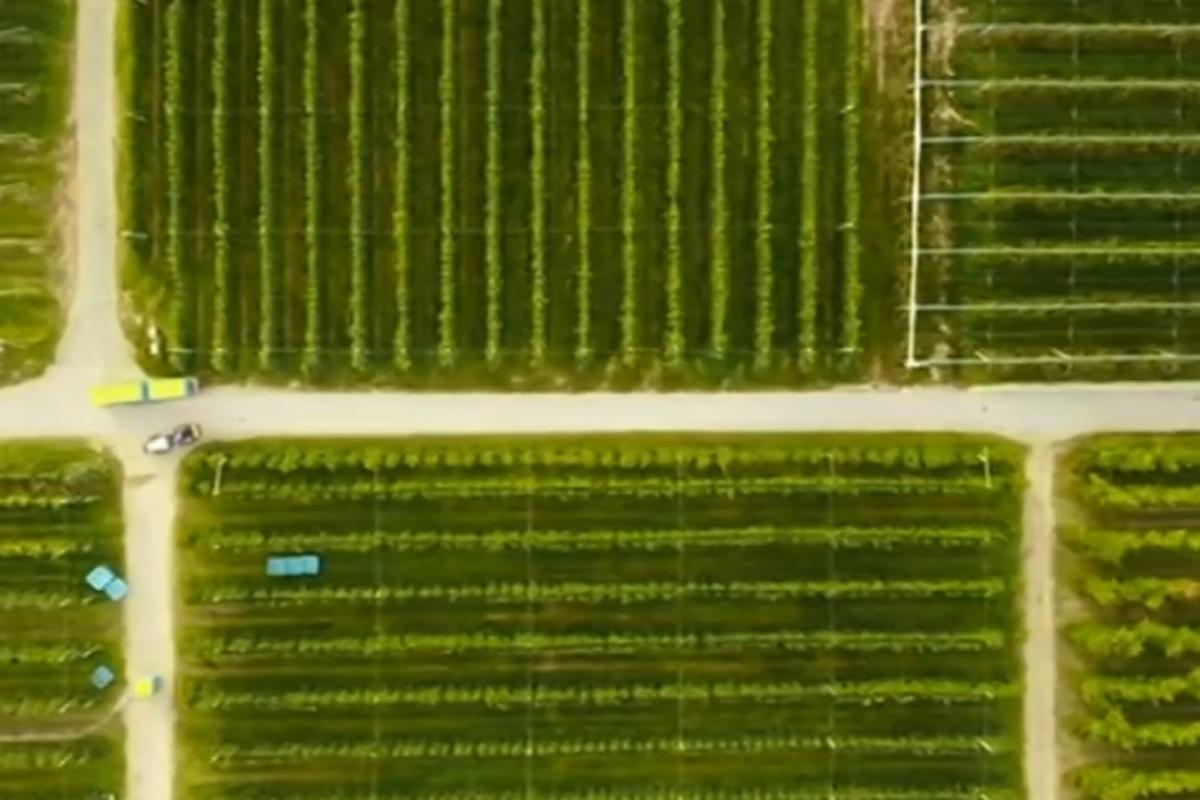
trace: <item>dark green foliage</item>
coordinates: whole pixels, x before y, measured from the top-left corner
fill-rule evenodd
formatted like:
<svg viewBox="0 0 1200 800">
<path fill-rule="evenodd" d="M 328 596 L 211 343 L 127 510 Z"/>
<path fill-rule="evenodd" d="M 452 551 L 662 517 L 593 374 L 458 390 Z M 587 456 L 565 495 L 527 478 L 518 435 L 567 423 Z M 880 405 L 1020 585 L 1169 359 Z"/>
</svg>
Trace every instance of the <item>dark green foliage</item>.
<svg viewBox="0 0 1200 800">
<path fill-rule="evenodd" d="M 0 5 L 0 386 L 39 374 L 52 358 L 58 338 L 60 321 L 61 276 L 57 263 L 60 246 L 56 216 L 61 188 L 61 165 L 68 154 L 64 131 L 69 105 L 69 86 L 74 8 L 72 0 L 13 0 Z"/>
<path fill-rule="evenodd" d="M 854 110 L 861 46 L 855 8 L 838 1 L 641 0 L 607 3 L 306 0 L 298 5 L 249 0 L 218 14 L 180 0 L 149 0 L 126 12 L 127 39 L 134 50 L 124 74 L 125 101 L 141 124 L 126 123 L 123 174 L 124 273 L 137 312 L 165 334 L 167 357 L 150 357 L 144 328 L 132 332 L 148 369 L 198 371 L 213 378 L 511 388 L 782 385 L 859 377 L 869 358 L 857 349 L 869 316 L 858 301 L 857 201 L 859 128 Z"/>
<path fill-rule="evenodd" d="M 970 1 L 951 19 L 937 3 L 926 3 L 930 25 L 950 21 L 950 27 L 932 27 L 927 42 L 922 192 L 919 303 L 928 307 L 917 316 L 916 345 L 918 358 L 1044 359 L 1044 363 L 949 366 L 942 376 L 972 380 L 1196 378 L 1200 344 L 1200 319 L 1195 302 L 1200 285 L 1195 265 L 1199 238 L 1195 115 L 1200 108 L 1197 26 L 1200 14 L 1196 3 Z M 1078 359 L 1073 365 L 1059 360 L 1063 354 Z"/>
</svg>

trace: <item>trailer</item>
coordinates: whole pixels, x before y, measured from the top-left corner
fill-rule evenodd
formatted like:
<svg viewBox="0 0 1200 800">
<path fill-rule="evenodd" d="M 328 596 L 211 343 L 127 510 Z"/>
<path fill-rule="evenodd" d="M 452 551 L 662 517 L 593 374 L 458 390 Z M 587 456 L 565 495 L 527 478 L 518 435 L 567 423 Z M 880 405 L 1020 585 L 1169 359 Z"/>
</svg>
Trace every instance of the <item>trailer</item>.
<svg viewBox="0 0 1200 800">
<path fill-rule="evenodd" d="M 194 377 L 151 379 L 102 385 L 93 387 L 90 392 L 91 402 L 98 407 L 106 407 L 120 405 L 136 405 L 182 399 L 195 395 L 199 390 L 198 380 Z"/>
</svg>

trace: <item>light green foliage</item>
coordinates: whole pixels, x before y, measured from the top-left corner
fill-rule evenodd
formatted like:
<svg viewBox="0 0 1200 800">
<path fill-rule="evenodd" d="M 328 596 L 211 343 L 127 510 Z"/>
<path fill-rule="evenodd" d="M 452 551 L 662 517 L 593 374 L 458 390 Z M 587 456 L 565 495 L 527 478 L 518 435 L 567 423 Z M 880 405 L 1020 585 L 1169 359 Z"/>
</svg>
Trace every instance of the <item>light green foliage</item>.
<svg viewBox="0 0 1200 800">
<path fill-rule="evenodd" d="M 230 367 L 229 316 L 229 279 L 231 250 L 230 233 L 230 179 L 228 161 L 228 128 L 224 120 L 229 111 L 228 88 L 228 59 L 230 23 L 229 0 L 215 0 L 213 5 L 214 21 L 214 34 L 212 68 L 213 106 L 212 117 L 214 188 L 214 284 L 213 289 L 212 368 L 220 372 Z"/>
<path fill-rule="evenodd" d="M 440 200 L 438 249 L 440 285 L 438 316 L 438 341 L 437 360 L 440 367 L 452 367 L 456 358 L 456 276 L 457 262 L 456 231 L 457 219 L 455 197 L 456 122 L 457 66 L 456 60 L 457 28 L 454 0 L 439 0 L 442 15 L 441 62 L 438 85 L 440 112 L 439 139 L 440 143 L 439 162 Z"/>
<path fill-rule="evenodd" d="M 259 293 L 259 364 L 261 369 L 269 370 L 273 365 L 278 345 L 276 262 L 278 258 L 276 241 L 278 216 L 276 190 L 277 174 L 274 151 L 277 126 L 275 92 L 276 68 L 275 25 L 274 4 L 260 1 L 258 23 L 258 69 L 259 129 L 258 136 L 259 192 L 258 227 L 260 276 Z"/>
<path fill-rule="evenodd" d="M 305 242 L 306 261 L 305 280 L 305 333 L 302 368 L 308 375 L 319 368 L 322 351 L 323 326 L 321 281 L 322 259 L 321 154 L 319 80 L 321 49 L 319 0 L 305 0 L 304 15 L 304 28 L 305 32 L 303 74 Z M 352 273 L 360 265 L 356 261 L 352 267 Z M 351 11 L 352 20 L 357 16 Z"/>
<path fill-rule="evenodd" d="M 665 224 L 667 237 L 666 330 L 663 348 L 666 364 L 677 369 L 682 365 L 685 346 L 683 301 L 681 295 L 683 288 L 680 193 L 681 189 L 683 117 L 682 100 L 682 31 L 683 23 L 682 0 L 665 0 L 668 12 L 668 125 L 667 206 Z"/>
<path fill-rule="evenodd" d="M 276 777 L 315 758 L 324 764 L 305 796 L 498 796 L 531 780 L 554 796 L 649 798 L 677 778 L 680 754 L 722 766 L 723 798 L 798 799 L 784 775 L 801 768 L 819 784 L 830 778 L 830 757 L 882 759 L 920 772 L 925 798 L 955 798 L 968 789 L 1010 799 L 1021 784 L 1019 681 L 1015 604 L 1021 450 L 1004 442 L 954 437 L 627 437 L 616 438 L 416 439 L 385 441 L 266 440 L 209 446 L 190 455 L 182 470 L 180 675 L 187 787 L 194 792 L 218 779 L 228 796 L 282 797 L 290 785 Z M 263 559 L 279 553 L 320 553 L 323 567 L 319 580 L 268 578 Z M 863 798 L 915 800 L 912 784 L 879 773 L 855 785 Z M 711 797 L 701 777 L 684 776 L 678 797 Z M 965 757 L 984 766 L 968 787 L 952 764 Z M 320 714 L 321 730 L 287 724 L 299 714 Z M 990 718 L 986 735 L 973 726 L 980 713 Z"/>
<path fill-rule="evenodd" d="M 586 367 L 592 356 L 591 332 L 592 304 L 591 230 L 592 181 L 591 150 L 590 46 L 591 38 L 590 24 L 592 0 L 580 0 L 577 9 L 576 52 L 577 68 L 578 150 L 576 171 L 577 201 L 576 231 L 579 251 L 576 292 L 577 319 L 575 357 L 577 365 Z"/>
<path fill-rule="evenodd" d="M 1102 800 L 1120 800 L 1189 794 L 1194 786 L 1186 770 L 1200 748 L 1200 722 L 1192 712 L 1200 695 L 1200 679 L 1194 662 L 1200 654 L 1200 631 L 1192 618 L 1200 593 L 1200 584 L 1193 577 L 1200 566 L 1200 534 L 1191 526 L 1200 464 L 1195 436 L 1104 436 L 1085 441 L 1067 457 L 1067 486 L 1073 502 L 1083 509 L 1072 512 L 1075 523 L 1061 534 L 1080 561 L 1079 593 L 1090 601 L 1093 618 L 1070 627 L 1068 636 L 1088 664 L 1079 681 L 1079 693 L 1088 711 L 1077 723 L 1079 736 L 1105 749 L 1077 775 L 1084 794 Z"/>
<path fill-rule="evenodd" d="M 350 71 L 351 81 L 350 104 L 350 166 L 348 184 L 351 205 L 350 212 L 351 281 L 350 318 L 351 364 L 357 371 L 366 369 L 369 356 L 368 327 L 368 313 L 367 212 L 365 195 L 367 178 L 362 171 L 368 143 L 366 139 L 367 88 L 366 83 L 366 19 L 362 0 L 354 0 L 350 13 Z"/>
<path fill-rule="evenodd" d="M 1147 798 L 1185 796 L 1194 794 L 1200 790 L 1200 772 L 1184 770 L 1158 771 L 1138 771 L 1120 768 L 1089 768 L 1081 774 L 1080 785 L 1088 795 L 1103 800 L 1143 800 Z"/>
<path fill-rule="evenodd" d="M 712 186 L 710 201 L 710 212 L 712 219 L 710 248 L 712 263 L 710 271 L 711 295 L 710 326 L 710 345 L 714 358 L 722 359 L 727 355 L 728 337 L 725 321 L 728 309 L 729 277 L 728 200 L 726 184 L 726 162 L 727 84 L 726 80 L 727 56 L 725 41 L 725 0 L 713 0 L 711 85 L 710 90 L 710 116 L 712 128 L 711 165 Z"/>
<path fill-rule="evenodd" d="M 498 365 L 500 356 L 502 327 L 501 298 L 503 275 L 502 236 L 502 169 L 501 154 L 502 132 L 501 95 L 502 46 L 501 17 L 503 0 L 489 0 L 487 15 L 487 87 L 486 92 L 487 114 L 486 212 L 485 233 L 486 240 L 487 304 L 486 328 L 487 332 L 486 359 L 490 366 Z"/>
<path fill-rule="evenodd" d="M 533 365 L 540 368 L 546 357 L 547 271 L 546 255 L 547 239 L 547 168 L 546 161 L 547 113 L 546 90 L 546 37 L 547 17 L 546 0 L 532 0 L 532 54 L 530 80 L 531 94 L 530 108 L 532 145 L 530 172 L 532 195 L 532 208 L 530 224 L 531 248 L 531 316 L 530 358 Z"/>
<path fill-rule="evenodd" d="M 621 130 L 622 158 L 621 180 L 622 286 L 620 334 L 621 357 L 626 365 L 632 365 L 637 361 L 638 339 L 638 227 L 639 211 L 638 142 L 637 138 L 638 124 L 638 54 L 636 38 L 638 12 L 636 0 L 624 0 L 620 32 L 622 92 L 622 126 Z"/>
<path fill-rule="evenodd" d="M 395 198 L 392 224 L 395 251 L 394 260 L 396 288 L 396 323 L 393 347 L 395 367 L 403 374 L 411 368 L 410 335 L 409 283 L 410 279 L 408 238 L 409 228 L 409 185 L 410 175 L 409 132 L 409 67 L 408 44 L 410 35 L 408 17 L 408 0 L 396 0 L 394 24 L 397 44 L 396 61 L 396 76 L 397 98 L 395 147 Z"/>
<path fill-rule="evenodd" d="M 861 214 L 860 159 L 862 72 L 863 47 L 862 32 L 864 11 L 859 0 L 845 0 L 847 35 L 844 78 L 845 82 L 845 106 L 843 110 L 843 142 L 845 162 L 843 184 L 844 207 L 842 229 L 844 239 L 843 248 L 843 308 L 840 334 L 842 350 L 853 354 L 860 346 L 862 322 L 860 312 L 863 289 L 861 277 L 861 247 L 859 218 Z M 811 157 L 806 149 L 806 159 Z M 810 85 L 817 86 L 815 79 Z M 805 225 L 810 225 L 806 216 Z M 810 235 L 806 229 L 806 240 Z"/>
<path fill-rule="evenodd" d="M 805 61 L 804 66 L 804 103 L 805 107 L 802 167 L 800 178 L 803 189 L 800 254 L 800 299 L 799 344 L 802 364 L 811 365 L 817 354 L 817 303 L 819 294 L 820 260 L 819 243 L 821 206 L 820 201 L 820 161 L 822 156 L 820 135 L 819 96 L 820 89 L 819 50 L 821 27 L 820 0 L 804 0 Z M 847 6 L 852 7 L 855 3 L 847 2 Z"/>
<path fill-rule="evenodd" d="M 167 27 L 165 64 L 166 104 L 166 146 L 168 193 L 168 210 L 166 258 L 171 289 L 165 334 L 172 364 L 180 369 L 185 362 L 184 348 L 188 345 L 183 335 L 188 323 L 186 306 L 188 298 L 185 270 L 184 240 L 185 232 L 184 206 L 186 187 L 183 132 L 185 111 L 183 96 L 184 67 L 185 3 L 176 1 L 167 7 L 166 23 Z"/>
<path fill-rule="evenodd" d="M 68 734 L 108 715 L 123 688 L 121 607 L 89 588 L 82 578 L 98 563 L 124 574 L 119 503 L 119 467 L 108 455 L 78 442 L 0 443 L 0 649 L 0 739 L 35 732 Z M 122 790 L 124 762 L 120 717 L 91 735 L 59 742 L 5 742 L 0 749 L 0 794 L 38 799 L 62 796 L 98 797 Z M 90 672 L 103 663 L 118 673 L 118 684 L 98 692 L 89 681 Z"/>
<path fill-rule="evenodd" d="M 756 269 L 755 286 L 756 300 L 754 356 L 755 369 L 766 370 L 771 364 L 775 326 L 773 305 L 772 222 L 772 165 L 773 149 L 772 106 L 773 84 L 770 67 L 772 42 L 772 8 L 774 0 L 758 0 L 756 54 L 757 73 L 756 86 L 756 142 L 755 259 Z"/>
</svg>

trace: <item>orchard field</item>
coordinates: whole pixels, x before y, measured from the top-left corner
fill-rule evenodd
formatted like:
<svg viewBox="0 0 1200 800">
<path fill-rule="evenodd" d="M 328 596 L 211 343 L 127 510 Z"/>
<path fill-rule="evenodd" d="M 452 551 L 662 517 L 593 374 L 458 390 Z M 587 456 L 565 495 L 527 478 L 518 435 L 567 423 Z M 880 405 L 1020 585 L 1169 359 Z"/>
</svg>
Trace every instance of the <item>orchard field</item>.
<svg viewBox="0 0 1200 800">
<path fill-rule="evenodd" d="M 1200 792 L 1200 772 L 1195 767 L 1200 748 L 1200 709 L 1197 704 L 1200 681 L 1200 628 L 1196 628 L 1200 562 L 1200 437 L 1193 435 L 1161 436 L 1106 436 L 1085 440 L 1068 458 L 1067 525 L 1062 532 L 1071 557 L 1071 579 L 1079 595 L 1086 600 L 1089 617 L 1068 630 L 1083 667 L 1072 679 L 1083 711 L 1069 722 L 1085 745 L 1089 763 L 1073 776 L 1084 796 L 1104 800 L 1190 796 Z"/>
<path fill-rule="evenodd" d="M 124 3 L 121 27 L 125 100 L 122 161 L 123 271 L 132 298 L 130 331 L 149 369 L 196 372 L 216 379 L 528 388 L 779 384 L 861 375 L 870 324 L 859 223 L 861 8 L 841 0 L 297 0 Z"/>
<path fill-rule="evenodd" d="M 68 152 L 66 126 L 69 103 L 67 99 L 75 0 L 6 0 L 0 4 L 0 386 L 39 374 L 52 359 L 60 325 L 61 274 L 57 263 L 59 246 L 56 221 L 63 159 Z"/>
<path fill-rule="evenodd" d="M 966 380 L 1195 377 L 1200 356 L 1200 267 L 1200 203 L 1196 122 L 1200 109 L 1200 4 L 1170 0 L 1047 2 L 1043 0 L 922 0 L 925 15 L 921 192 L 915 357 Z"/>
<path fill-rule="evenodd" d="M 980 437 L 844 436 L 336 440 L 263 440 L 205 447 L 185 460 L 181 482 L 180 779 L 188 800 L 316 800 L 320 798 L 523 798 L 795 800 L 833 796 L 897 800 L 1023 797 L 1016 585 L 1022 454 L 1017 445 Z M 324 559 L 320 578 L 267 578 L 266 556 L 310 553 Z"/>
<path fill-rule="evenodd" d="M 108 455 L 76 443 L 0 443 L 0 628 L 0 798 L 16 800 L 60 800 L 64 798 L 118 798 L 124 791 L 124 755 L 120 719 L 106 722 L 121 690 L 119 681 L 101 692 L 89 683 L 92 670 L 104 663 L 120 677 L 122 660 L 120 606 L 93 592 L 83 581 L 89 569 L 101 562 L 123 572 L 118 483 L 120 470 Z M 43 737 L 46 741 L 15 741 L 13 737 Z M 74 736 L 95 727 L 95 731 L 81 739 Z"/>
</svg>

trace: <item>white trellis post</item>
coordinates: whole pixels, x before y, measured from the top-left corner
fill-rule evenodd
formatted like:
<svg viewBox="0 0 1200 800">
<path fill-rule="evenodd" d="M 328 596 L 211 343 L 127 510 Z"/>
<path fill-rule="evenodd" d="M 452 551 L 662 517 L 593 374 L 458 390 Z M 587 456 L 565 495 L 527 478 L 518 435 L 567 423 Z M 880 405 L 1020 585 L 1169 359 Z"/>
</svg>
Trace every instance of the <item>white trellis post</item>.
<svg viewBox="0 0 1200 800">
<path fill-rule="evenodd" d="M 918 365 L 916 350 L 916 335 L 917 329 L 919 270 L 921 253 L 920 242 L 920 213 L 923 139 L 923 73 L 925 22 L 924 0 L 914 0 L 914 59 L 913 82 L 914 109 L 913 118 L 913 150 L 910 244 L 910 270 L 907 350 L 906 367 L 911 368 Z"/>
</svg>

